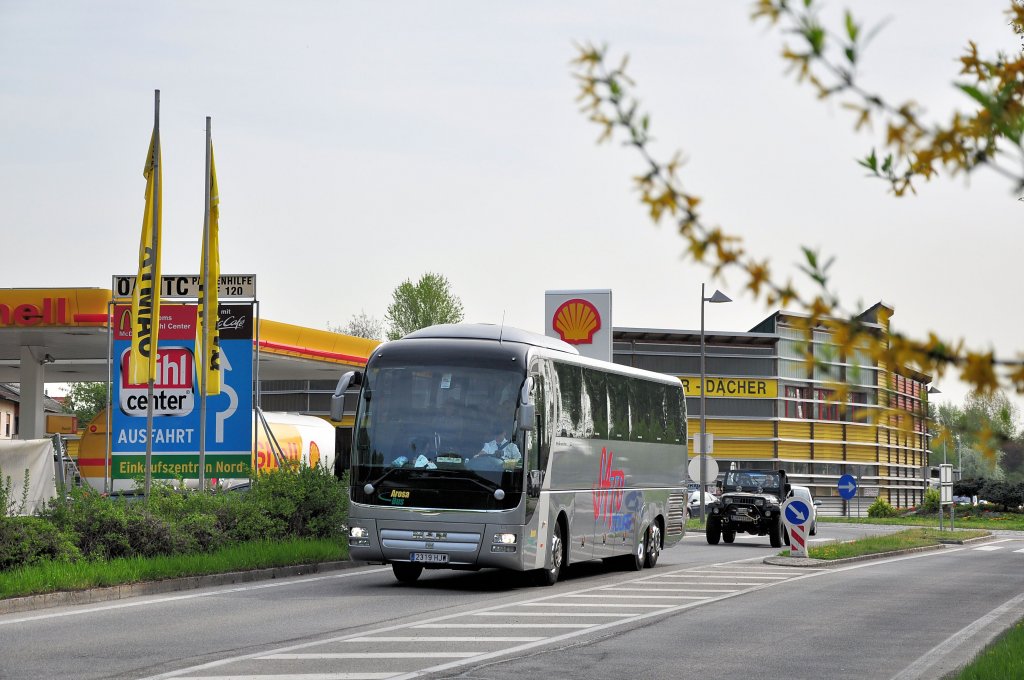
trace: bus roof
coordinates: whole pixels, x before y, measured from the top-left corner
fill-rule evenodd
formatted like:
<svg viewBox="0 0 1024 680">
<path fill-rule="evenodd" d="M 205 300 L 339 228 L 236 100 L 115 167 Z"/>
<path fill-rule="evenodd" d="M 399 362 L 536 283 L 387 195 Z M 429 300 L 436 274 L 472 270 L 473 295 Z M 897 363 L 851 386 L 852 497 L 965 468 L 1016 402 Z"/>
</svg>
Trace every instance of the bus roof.
<svg viewBox="0 0 1024 680">
<path fill-rule="evenodd" d="M 506 342 L 512 342 L 534 346 L 579 356 L 578 350 L 570 344 L 558 339 L 512 327 L 478 323 L 476 324 L 440 324 L 418 330 L 404 336 L 402 340 L 417 339 L 475 339 Z"/>
</svg>

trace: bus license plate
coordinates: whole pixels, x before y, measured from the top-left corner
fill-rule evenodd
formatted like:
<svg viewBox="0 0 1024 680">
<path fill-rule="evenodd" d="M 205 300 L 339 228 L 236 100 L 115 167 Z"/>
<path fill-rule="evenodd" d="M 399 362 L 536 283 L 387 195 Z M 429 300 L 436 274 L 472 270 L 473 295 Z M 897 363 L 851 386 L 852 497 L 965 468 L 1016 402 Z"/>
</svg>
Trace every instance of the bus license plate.
<svg viewBox="0 0 1024 680">
<path fill-rule="evenodd" d="M 430 553 L 411 553 L 410 557 L 410 561 L 415 562 L 438 563 L 448 563 L 448 554 Z"/>
</svg>

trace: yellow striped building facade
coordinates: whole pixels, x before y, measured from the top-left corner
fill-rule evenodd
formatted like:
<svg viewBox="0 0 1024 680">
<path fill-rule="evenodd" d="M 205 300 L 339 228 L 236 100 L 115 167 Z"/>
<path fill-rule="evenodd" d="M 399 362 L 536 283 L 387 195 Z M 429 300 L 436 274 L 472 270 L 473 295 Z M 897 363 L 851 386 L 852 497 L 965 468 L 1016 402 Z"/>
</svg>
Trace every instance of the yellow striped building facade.
<svg viewBox="0 0 1024 680">
<path fill-rule="evenodd" d="M 744 333 L 705 332 L 705 376 L 706 430 L 713 435 L 712 455 L 723 472 L 731 467 L 785 469 L 794 484 L 809 485 L 824 514 L 863 513 L 879 495 L 898 508 L 920 504 L 926 484 L 928 437 L 926 424 L 928 377 L 906 369 L 894 370 L 874 362 L 865 351 L 841 355 L 826 329 L 813 329 L 810 344 L 799 315 L 779 311 Z M 687 397 L 689 434 L 700 432 L 700 332 L 615 327 L 613 338 L 614 362 L 675 375 L 683 382 Z M 893 310 L 879 302 L 861 315 L 861 320 L 885 339 L 888 329 L 879 321 L 890 316 Z M 860 497 L 844 505 L 836 484 L 844 473 L 859 478 Z M 886 406 L 896 409 L 898 417 L 878 417 Z M 846 393 L 842 399 L 835 387 L 844 385 Z M 808 346 L 815 360 L 807 360 Z"/>
</svg>

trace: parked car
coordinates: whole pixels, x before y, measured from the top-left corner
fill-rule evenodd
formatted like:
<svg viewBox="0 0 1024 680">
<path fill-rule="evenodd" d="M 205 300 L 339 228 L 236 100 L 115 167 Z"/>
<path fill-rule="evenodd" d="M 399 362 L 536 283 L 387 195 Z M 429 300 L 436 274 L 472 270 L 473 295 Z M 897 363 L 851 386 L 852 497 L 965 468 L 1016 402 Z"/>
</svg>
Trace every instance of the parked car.
<svg viewBox="0 0 1024 680">
<path fill-rule="evenodd" d="M 799 485 L 792 485 L 789 497 L 796 497 L 806 502 L 811 509 L 811 513 L 809 535 L 816 535 L 816 520 L 817 508 L 820 504 L 820 501 L 815 501 L 808 487 Z"/>
<path fill-rule="evenodd" d="M 695 517 L 699 517 L 700 511 L 700 495 L 698 491 L 694 491 L 690 493 L 686 511 L 687 513 L 687 518 Z M 704 495 L 705 507 L 705 513 L 710 512 L 708 508 L 718 498 L 713 494 L 705 491 Z"/>
</svg>

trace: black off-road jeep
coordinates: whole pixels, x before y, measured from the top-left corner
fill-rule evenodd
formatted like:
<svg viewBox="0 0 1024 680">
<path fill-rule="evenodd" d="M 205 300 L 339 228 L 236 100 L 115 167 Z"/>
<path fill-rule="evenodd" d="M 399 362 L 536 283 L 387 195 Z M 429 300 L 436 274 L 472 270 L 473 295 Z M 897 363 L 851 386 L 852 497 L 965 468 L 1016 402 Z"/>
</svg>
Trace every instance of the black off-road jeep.
<svg viewBox="0 0 1024 680">
<path fill-rule="evenodd" d="M 718 499 L 707 508 L 706 537 L 709 544 L 716 545 L 722 539 L 728 544 L 733 542 L 737 533 L 747 533 L 760 536 L 769 535 L 771 547 L 781 547 L 785 531 L 779 507 L 791 489 L 784 470 L 730 470 L 726 474 L 721 486 L 722 492 Z"/>
</svg>

